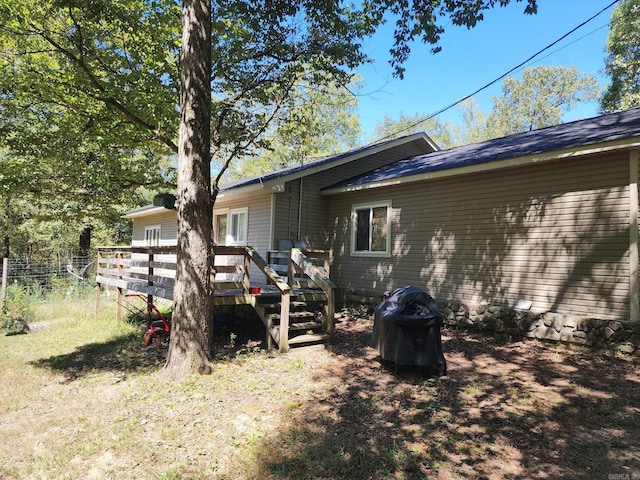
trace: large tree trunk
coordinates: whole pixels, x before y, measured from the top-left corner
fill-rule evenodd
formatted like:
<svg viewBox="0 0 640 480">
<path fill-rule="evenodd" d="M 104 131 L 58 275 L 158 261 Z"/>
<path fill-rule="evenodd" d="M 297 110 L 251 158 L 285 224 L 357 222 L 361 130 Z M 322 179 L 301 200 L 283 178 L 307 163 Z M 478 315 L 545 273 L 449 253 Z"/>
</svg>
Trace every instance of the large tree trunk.
<svg viewBox="0 0 640 480">
<path fill-rule="evenodd" d="M 212 251 L 212 217 L 210 167 L 210 126 L 211 104 L 210 76 L 211 64 L 211 39 L 210 0 L 182 0 L 181 116 L 179 138 L 178 177 L 178 236 L 176 277 L 173 298 L 172 328 L 168 357 L 162 373 L 170 379 L 180 379 L 191 373 L 211 373 L 211 353 L 209 349 L 209 338 L 212 333 L 213 319 L 210 279 Z"/>
</svg>

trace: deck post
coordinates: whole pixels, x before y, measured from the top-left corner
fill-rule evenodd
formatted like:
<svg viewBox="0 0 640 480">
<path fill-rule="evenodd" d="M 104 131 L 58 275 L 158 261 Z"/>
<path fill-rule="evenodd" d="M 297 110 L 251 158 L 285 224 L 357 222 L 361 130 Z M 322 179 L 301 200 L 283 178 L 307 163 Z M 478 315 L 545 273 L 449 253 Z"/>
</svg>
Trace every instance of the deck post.
<svg viewBox="0 0 640 480">
<path fill-rule="evenodd" d="M 324 308 L 324 312 L 326 317 L 326 333 L 331 336 L 333 336 L 335 328 L 335 288 L 330 288 L 326 293 L 327 299 L 327 303 Z"/>
<path fill-rule="evenodd" d="M 119 322 L 122 320 L 122 312 L 123 294 L 123 290 L 121 287 L 117 287 L 116 317 L 116 321 Z M 118 280 L 122 280 L 123 264 L 123 252 L 119 251 L 116 254 L 117 264 Z"/>
<path fill-rule="evenodd" d="M 289 348 L 288 342 L 289 328 L 289 321 L 290 299 L 290 291 L 282 292 L 281 299 L 280 324 L 279 331 L 279 351 L 282 353 L 288 352 Z"/>
<path fill-rule="evenodd" d="M 99 320 L 100 316 L 100 297 L 101 295 L 100 284 L 96 282 L 94 289 L 94 299 L 95 303 L 94 312 L 94 319 L 95 321 Z M 102 259 L 100 249 L 97 253 L 96 266 L 96 270 L 99 272 Z"/>
<path fill-rule="evenodd" d="M 148 256 L 148 265 L 147 282 L 147 286 L 152 287 L 154 283 L 153 281 L 154 269 L 152 263 L 154 260 L 154 254 L 152 248 L 149 248 L 147 256 Z M 152 304 L 153 306 L 153 295 L 148 292 L 147 298 L 147 321 L 151 322 L 153 311 Z M 152 290 L 149 287 L 148 291 L 149 292 Z"/>
<path fill-rule="evenodd" d="M 267 351 L 269 351 L 273 349 L 273 338 L 271 334 L 271 331 L 273 327 L 273 322 L 271 318 L 269 317 L 267 321 L 266 330 L 266 345 Z"/>
<path fill-rule="evenodd" d="M 243 250 L 243 259 L 244 265 L 243 280 L 243 284 L 246 292 L 250 292 L 250 272 L 251 262 L 249 254 L 245 247 Z"/>
<path fill-rule="evenodd" d="M 289 286 L 293 288 L 295 280 L 296 270 L 295 264 L 294 262 L 292 253 L 293 253 L 292 249 L 289 249 L 289 256 L 287 272 Z"/>
</svg>

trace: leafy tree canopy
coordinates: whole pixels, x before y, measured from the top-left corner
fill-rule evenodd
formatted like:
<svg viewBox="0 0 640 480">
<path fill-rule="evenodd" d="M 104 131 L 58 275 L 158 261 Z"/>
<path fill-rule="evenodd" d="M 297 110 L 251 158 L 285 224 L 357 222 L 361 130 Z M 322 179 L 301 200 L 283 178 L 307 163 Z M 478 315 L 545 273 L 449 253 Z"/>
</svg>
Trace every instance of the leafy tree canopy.
<svg viewBox="0 0 640 480">
<path fill-rule="evenodd" d="M 501 96 L 492 98 L 493 108 L 488 115 L 481 111 L 474 102 L 470 101 L 464 103 L 461 107 L 465 126 L 462 136 L 462 143 L 472 143 L 560 124 L 564 114 L 578 103 L 592 101 L 598 97 L 599 85 L 594 75 L 580 73 L 576 67 L 556 66 L 543 66 L 524 68 L 521 80 L 508 76 L 503 83 Z"/>
<path fill-rule="evenodd" d="M 607 86 L 601 100 L 601 108 L 603 112 L 612 112 L 640 106 L 640 0 L 623 0 L 614 10 L 611 17 L 611 25 L 606 48 L 607 56 L 605 60 L 605 71 L 611 78 L 611 84 Z"/>
<path fill-rule="evenodd" d="M 0 62 L 0 116 L 5 120 L 1 130 L 9 144 L 19 152 L 50 144 L 54 137 L 78 138 L 90 130 L 104 143 L 141 147 L 162 145 L 176 153 L 179 94 L 178 60 L 181 25 L 179 7 L 174 0 L 98 0 L 87 3 L 73 0 L 16 0 L 0 5 L 0 40 L 2 51 Z M 322 0 L 255 0 L 247 2 L 237 0 L 212 4 L 212 154 L 230 159 L 258 145 L 258 141 L 281 110 L 291 105 L 290 98 L 302 80 L 313 86 L 331 82 L 347 86 L 353 68 L 367 60 L 360 47 L 362 40 L 384 22 L 393 19 L 396 24 L 390 55 L 397 75 L 402 76 L 402 64 L 408 57 L 411 43 L 418 40 L 432 45 L 435 52 L 446 23 L 471 27 L 481 20 L 488 9 L 509 4 L 510 0 L 449 1 L 411 3 L 382 0 L 366 0 L 359 7 Z M 524 0 L 526 13 L 536 13 L 537 0 Z"/>
<path fill-rule="evenodd" d="M 453 134 L 456 130 L 454 126 L 449 122 L 444 123 L 435 118 L 427 118 L 427 116 L 417 113 L 411 116 L 406 115 L 401 112 L 398 119 L 393 119 L 386 115 L 383 120 L 377 123 L 371 136 L 370 142 L 392 139 L 420 132 L 425 132 L 440 147 L 444 149 L 455 146 L 454 136 Z"/>
<path fill-rule="evenodd" d="M 260 144 L 264 146 L 254 154 L 241 157 L 229 170 L 226 179 L 231 180 L 248 177 L 302 164 L 315 159 L 344 152 L 356 147 L 359 143 L 361 131 L 356 111 L 358 99 L 351 93 L 351 89 L 330 83 L 316 86 L 302 82 L 291 96 L 288 107 L 283 109 L 265 133 Z M 356 83 L 352 88 L 358 88 Z"/>
</svg>

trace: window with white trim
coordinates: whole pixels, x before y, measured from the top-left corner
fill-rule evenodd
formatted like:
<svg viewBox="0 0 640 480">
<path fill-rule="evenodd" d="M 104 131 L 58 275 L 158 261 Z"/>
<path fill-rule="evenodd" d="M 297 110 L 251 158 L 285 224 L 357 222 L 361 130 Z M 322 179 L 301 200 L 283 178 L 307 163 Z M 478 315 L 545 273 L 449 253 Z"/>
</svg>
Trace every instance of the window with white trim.
<svg viewBox="0 0 640 480">
<path fill-rule="evenodd" d="M 152 226 L 145 227 L 145 234 L 144 238 L 145 246 L 160 246 L 161 225 L 154 225 Z"/>
<path fill-rule="evenodd" d="M 222 214 L 216 214 L 214 217 L 214 240 L 216 245 L 226 245 L 227 227 L 227 213 Z"/>
<path fill-rule="evenodd" d="M 391 201 L 386 201 L 377 203 L 353 205 L 351 214 L 352 224 L 351 252 L 353 255 L 374 256 L 390 256 L 390 219 Z"/>
<path fill-rule="evenodd" d="M 226 228 L 226 245 L 247 245 L 248 219 L 248 208 L 243 208 L 245 209 L 229 210 Z"/>
</svg>

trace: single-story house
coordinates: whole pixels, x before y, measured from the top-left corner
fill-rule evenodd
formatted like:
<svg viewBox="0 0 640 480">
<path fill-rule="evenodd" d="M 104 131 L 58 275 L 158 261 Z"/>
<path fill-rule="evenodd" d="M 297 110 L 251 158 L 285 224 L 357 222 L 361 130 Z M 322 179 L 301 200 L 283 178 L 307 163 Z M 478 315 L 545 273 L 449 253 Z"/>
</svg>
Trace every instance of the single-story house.
<svg viewBox="0 0 640 480">
<path fill-rule="evenodd" d="M 640 112 L 638 108 L 441 151 L 426 135 L 413 135 L 224 186 L 214 207 L 216 243 L 252 245 L 260 253 L 296 241 L 331 253 L 331 279 L 345 292 L 378 296 L 404 285 L 420 286 L 441 302 L 460 302 L 481 313 L 487 305 L 522 308 L 537 315 L 552 311 L 558 315 L 636 323 L 640 321 L 638 302 L 638 150 L 640 146 Z M 134 245 L 175 243 L 175 212 L 156 207 L 144 207 L 127 213 L 134 221 Z"/>
</svg>

